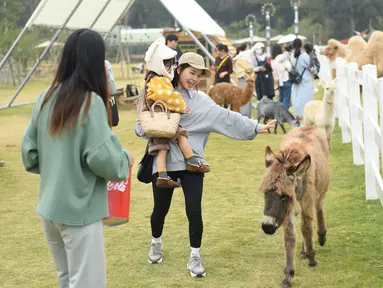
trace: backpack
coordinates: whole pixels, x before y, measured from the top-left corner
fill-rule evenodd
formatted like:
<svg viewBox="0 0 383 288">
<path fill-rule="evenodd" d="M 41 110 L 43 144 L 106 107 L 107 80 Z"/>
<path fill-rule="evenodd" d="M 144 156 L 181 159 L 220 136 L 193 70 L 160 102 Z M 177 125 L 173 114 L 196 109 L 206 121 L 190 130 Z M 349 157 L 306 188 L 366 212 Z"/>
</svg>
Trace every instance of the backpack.
<svg viewBox="0 0 383 288">
<path fill-rule="evenodd" d="M 296 67 L 299 59 L 299 55 L 297 59 L 296 60 L 296 64 L 290 69 L 292 70 L 288 72 L 289 77 L 289 81 L 293 84 L 300 84 L 302 80 L 302 77 L 306 69 L 306 67 L 301 74 L 298 74 L 297 70 L 296 72 Z"/>
</svg>

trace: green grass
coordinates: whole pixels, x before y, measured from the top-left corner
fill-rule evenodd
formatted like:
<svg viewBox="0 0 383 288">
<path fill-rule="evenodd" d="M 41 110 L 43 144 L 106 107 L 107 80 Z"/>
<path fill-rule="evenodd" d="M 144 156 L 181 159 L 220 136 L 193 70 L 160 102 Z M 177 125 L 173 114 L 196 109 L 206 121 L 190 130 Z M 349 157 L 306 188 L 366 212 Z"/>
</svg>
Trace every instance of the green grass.
<svg viewBox="0 0 383 288">
<path fill-rule="evenodd" d="M 264 171 L 264 149 L 267 144 L 276 149 L 284 135 L 260 135 L 253 141 L 236 141 L 217 135 L 211 135 L 205 155 L 213 170 L 206 175 L 203 202 L 204 232 L 202 250 L 202 255 L 207 275 L 205 279 L 193 279 L 187 274 L 186 266 L 189 255 L 188 228 L 182 191 L 176 191 L 165 225 L 164 236 L 164 262 L 159 265 L 148 265 L 147 260 L 148 247 L 151 238 L 149 220 L 153 204 L 151 188 L 135 180 L 137 166 L 134 170 L 133 177 L 130 222 L 122 226 L 105 228 L 108 287 L 276 287 L 282 281 L 285 255 L 281 230 L 274 236 L 265 236 L 261 229 L 263 214 L 263 196 L 258 190 L 259 180 Z M 316 243 L 318 266 L 314 269 L 307 267 L 307 262 L 297 259 L 296 272 L 293 282 L 294 287 L 383 287 L 383 231 L 383 209 L 378 201 L 365 201 L 364 166 L 353 166 L 351 144 L 341 144 L 340 130 L 336 127 L 333 138 L 333 149 L 330 159 L 332 182 L 325 203 L 328 225 L 327 246 L 321 247 Z M 7 162 L 0 170 L 1 191 L 0 196 L 0 244 L 0 287 L 26 287 L 31 288 L 56 287 L 57 279 L 51 256 L 35 208 L 38 200 L 39 178 L 24 171 L 20 158 L 20 143 L 33 106 L 26 106 L 0 111 L 0 158 Z M 135 112 L 121 109 L 120 126 L 115 129 L 124 146 L 136 155 L 137 161 L 144 154 L 145 142 L 134 135 L 133 128 L 136 117 Z M 301 236 L 298 228 L 298 249 L 301 244 Z"/>
</svg>

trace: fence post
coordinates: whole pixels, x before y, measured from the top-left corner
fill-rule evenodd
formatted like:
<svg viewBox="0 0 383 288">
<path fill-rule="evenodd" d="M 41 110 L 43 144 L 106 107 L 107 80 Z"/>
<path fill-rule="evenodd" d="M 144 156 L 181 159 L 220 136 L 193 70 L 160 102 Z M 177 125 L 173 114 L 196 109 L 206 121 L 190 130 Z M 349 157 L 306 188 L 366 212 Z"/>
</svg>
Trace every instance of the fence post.
<svg viewBox="0 0 383 288">
<path fill-rule="evenodd" d="M 359 113 L 358 108 L 361 104 L 360 99 L 360 86 L 356 77 L 356 72 L 358 69 L 358 64 L 354 62 L 347 64 L 348 83 L 349 105 L 351 115 L 350 119 L 351 123 L 352 149 L 353 149 L 353 160 L 355 165 L 360 165 L 364 164 L 363 153 L 362 148 L 359 144 L 363 144 L 363 130 L 361 119 L 359 117 Z M 362 143 L 359 143 L 360 140 Z"/>
<path fill-rule="evenodd" d="M 376 188 L 376 183 L 372 165 L 379 167 L 379 152 L 376 145 L 375 141 L 375 137 L 374 128 L 370 119 L 375 119 L 374 115 L 377 111 L 377 100 L 374 96 L 373 78 L 377 76 L 376 66 L 368 64 L 368 65 L 363 66 L 362 70 L 363 72 L 363 87 L 364 125 L 364 132 L 365 154 L 365 165 L 366 199 L 369 200 L 374 200 L 378 198 Z M 376 165 L 377 161 L 378 165 Z"/>
<path fill-rule="evenodd" d="M 380 122 L 380 126 L 381 140 L 381 144 L 380 151 L 382 155 L 382 170 L 383 168 L 383 77 L 379 79 L 378 80 L 378 94 L 379 104 L 380 110 L 379 108 L 380 116 L 379 114 Z M 380 172 L 380 169 L 379 170 Z"/>
<path fill-rule="evenodd" d="M 349 108 L 347 104 L 347 100 L 346 93 L 348 93 L 348 84 L 346 70 L 347 64 L 345 60 L 341 58 L 336 58 L 336 69 L 337 73 L 335 102 L 337 103 L 338 111 L 339 126 L 341 127 L 342 133 L 342 143 L 347 143 L 351 142 L 351 137 L 349 129 L 346 122 L 350 122 L 350 117 Z"/>
</svg>

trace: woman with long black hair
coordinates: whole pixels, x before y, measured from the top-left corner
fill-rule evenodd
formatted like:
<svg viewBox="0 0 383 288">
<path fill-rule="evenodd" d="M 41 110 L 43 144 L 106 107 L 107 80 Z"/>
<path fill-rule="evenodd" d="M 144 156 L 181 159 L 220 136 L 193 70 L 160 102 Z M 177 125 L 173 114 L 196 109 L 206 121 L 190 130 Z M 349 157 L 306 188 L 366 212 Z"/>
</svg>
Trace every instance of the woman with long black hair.
<svg viewBox="0 0 383 288">
<path fill-rule="evenodd" d="M 58 275 L 60 287 L 79 287 L 106 288 L 106 273 L 102 219 L 108 215 L 107 180 L 120 181 L 127 179 L 130 167 L 133 163 L 132 156 L 122 147 L 118 138 L 111 130 L 111 116 L 105 63 L 105 51 L 103 39 L 98 33 L 88 29 L 81 29 L 72 33 L 67 40 L 63 50 L 61 61 L 51 86 L 40 95 L 32 112 L 32 116 L 22 141 L 22 158 L 26 171 L 40 175 L 40 190 L 37 212 L 41 217 L 44 230 L 51 251 Z"/>
<path fill-rule="evenodd" d="M 314 86 L 313 82 L 312 73 L 310 70 L 310 56 L 306 52 L 302 51 L 302 40 L 296 38 L 293 42 L 294 51 L 294 55 L 292 61 L 292 66 L 295 70 L 300 80 L 299 83 L 293 83 L 292 88 L 292 98 L 291 96 L 293 110 L 299 121 L 303 116 L 305 107 L 308 102 L 313 100 L 313 90 Z"/>
</svg>

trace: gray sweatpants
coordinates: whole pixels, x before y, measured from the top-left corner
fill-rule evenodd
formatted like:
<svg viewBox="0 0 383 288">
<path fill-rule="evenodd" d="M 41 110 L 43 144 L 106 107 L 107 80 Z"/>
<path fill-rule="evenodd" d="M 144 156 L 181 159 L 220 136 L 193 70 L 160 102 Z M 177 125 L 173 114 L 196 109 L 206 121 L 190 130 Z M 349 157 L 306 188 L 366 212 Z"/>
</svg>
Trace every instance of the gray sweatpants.
<svg viewBox="0 0 383 288">
<path fill-rule="evenodd" d="M 251 108 L 252 110 L 251 103 L 252 102 L 251 99 L 248 103 L 241 107 L 240 108 L 240 114 L 249 118 L 251 118 Z M 244 88 L 246 86 L 246 82 L 244 78 L 242 77 L 238 79 L 238 86 L 242 88 Z"/>
<path fill-rule="evenodd" d="M 51 251 L 58 275 L 60 288 L 85 288 L 89 287 L 96 288 L 106 288 L 106 272 L 103 227 L 102 221 L 83 226 L 70 226 L 49 221 L 42 219 L 43 228 Z"/>
</svg>

